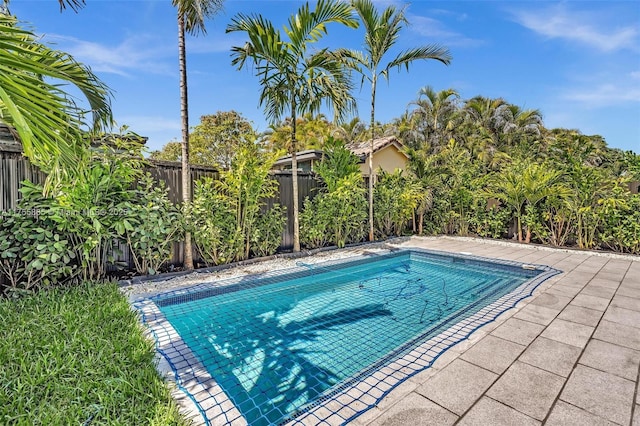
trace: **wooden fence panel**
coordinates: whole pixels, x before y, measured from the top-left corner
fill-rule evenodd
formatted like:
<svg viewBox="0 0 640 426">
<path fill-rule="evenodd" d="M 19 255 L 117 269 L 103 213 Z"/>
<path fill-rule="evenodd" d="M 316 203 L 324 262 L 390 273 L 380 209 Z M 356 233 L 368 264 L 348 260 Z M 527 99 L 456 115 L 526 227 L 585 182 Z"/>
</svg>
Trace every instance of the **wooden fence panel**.
<svg viewBox="0 0 640 426">
<path fill-rule="evenodd" d="M 293 248 L 293 198 L 292 183 L 293 181 L 291 171 L 278 171 L 271 176 L 278 181 L 279 187 L 278 194 L 271 199 L 266 201 L 269 208 L 276 202 L 285 207 L 287 218 L 280 249 L 283 250 L 289 250 Z M 300 212 L 302 210 L 304 201 L 308 196 L 311 200 L 317 193 L 317 188 L 321 187 L 321 182 L 316 178 L 314 174 L 306 172 L 298 172 L 298 200 Z"/>
<path fill-rule="evenodd" d="M 46 175 L 33 165 L 25 158 L 20 155 L 0 155 L 0 211 L 7 211 L 15 209 L 21 197 L 20 189 L 22 181 L 26 180 L 40 184 L 46 179 Z"/>
</svg>

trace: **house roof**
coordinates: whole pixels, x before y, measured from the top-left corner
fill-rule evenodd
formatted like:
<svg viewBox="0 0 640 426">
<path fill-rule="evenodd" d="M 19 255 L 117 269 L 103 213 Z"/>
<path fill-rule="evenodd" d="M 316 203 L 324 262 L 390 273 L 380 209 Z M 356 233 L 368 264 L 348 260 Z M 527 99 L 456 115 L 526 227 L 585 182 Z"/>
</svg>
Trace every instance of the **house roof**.
<svg viewBox="0 0 640 426">
<path fill-rule="evenodd" d="M 373 143 L 374 147 L 373 152 L 377 152 L 391 145 L 395 146 L 398 150 L 404 154 L 403 149 L 402 151 L 403 146 L 401 142 L 400 143 L 394 135 L 385 137 L 374 139 Z M 347 150 L 348 149 L 358 157 L 363 158 L 367 156 L 370 150 L 371 144 L 371 140 L 365 140 L 367 141 L 356 142 L 346 145 Z"/>
<path fill-rule="evenodd" d="M 301 161 L 318 160 L 322 159 L 323 151 L 319 150 L 305 150 L 297 152 L 297 161 Z M 274 166 L 287 165 L 291 163 L 291 155 L 287 155 L 279 158 L 274 164 Z"/>
<path fill-rule="evenodd" d="M 389 146 L 395 146 L 399 152 L 406 156 L 403 150 L 403 145 L 394 135 L 381 138 L 374 139 L 374 153 L 379 151 Z M 344 146 L 360 159 L 360 161 L 364 161 L 369 153 L 370 147 L 370 140 L 367 141 L 355 142 Z M 323 156 L 323 151 L 319 150 L 306 150 L 297 152 L 297 161 L 301 162 L 315 160 L 321 160 Z M 278 166 L 289 165 L 291 162 L 291 155 L 287 155 L 279 158 L 274 164 L 274 166 Z"/>
</svg>

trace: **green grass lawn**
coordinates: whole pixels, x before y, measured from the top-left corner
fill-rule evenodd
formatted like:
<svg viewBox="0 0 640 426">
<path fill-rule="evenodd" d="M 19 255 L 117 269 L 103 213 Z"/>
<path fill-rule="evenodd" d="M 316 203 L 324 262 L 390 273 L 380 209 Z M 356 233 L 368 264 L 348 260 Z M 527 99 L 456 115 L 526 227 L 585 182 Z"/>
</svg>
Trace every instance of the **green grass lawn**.
<svg viewBox="0 0 640 426">
<path fill-rule="evenodd" d="M 184 425 L 189 424 L 179 414 L 167 388 L 155 370 L 153 363 L 153 345 L 143 338 L 137 319 L 115 284 L 87 284 L 76 288 L 50 290 L 16 300 L 0 300 L 0 425 L 81 425 L 91 418 L 90 425 Z"/>
</svg>

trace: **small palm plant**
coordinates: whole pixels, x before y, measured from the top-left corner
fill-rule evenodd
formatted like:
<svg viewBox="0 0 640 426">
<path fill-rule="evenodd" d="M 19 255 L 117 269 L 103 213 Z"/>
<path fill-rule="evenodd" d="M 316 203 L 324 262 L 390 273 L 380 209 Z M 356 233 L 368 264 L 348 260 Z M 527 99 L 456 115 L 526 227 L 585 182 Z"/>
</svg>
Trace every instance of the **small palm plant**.
<svg viewBox="0 0 640 426">
<path fill-rule="evenodd" d="M 393 68 L 408 68 L 411 63 L 418 60 L 434 59 L 448 65 L 452 59 L 448 49 L 435 44 L 404 50 L 384 65 L 383 59 L 398 41 L 400 32 L 407 23 L 404 8 L 399 10 L 394 6 L 389 6 L 380 14 L 371 0 L 354 0 L 352 4 L 360 18 L 365 29 L 364 51 L 342 49 L 338 52 L 345 62 L 353 69 L 362 75 L 362 81 L 367 80 L 371 83 L 371 114 L 370 125 L 371 137 L 370 150 L 368 158 L 369 176 L 369 240 L 374 240 L 373 191 L 373 154 L 375 135 L 375 106 L 377 83 L 379 77 L 389 79 L 389 71 Z"/>
<path fill-rule="evenodd" d="M 500 172 L 495 174 L 490 181 L 487 194 L 500 200 L 513 209 L 516 216 L 516 229 L 519 241 L 530 242 L 531 236 L 531 229 L 527 229 L 526 237 L 523 237 L 523 229 L 522 222 L 525 206 L 535 207 L 544 199 L 552 195 L 558 197 L 569 196 L 569 189 L 561 182 L 562 172 L 553 170 L 545 165 L 534 163 L 526 164 L 522 162 L 516 162 L 511 167 L 506 167 Z"/>
<path fill-rule="evenodd" d="M 309 113 L 316 114 L 324 103 L 332 107 L 336 121 L 342 121 L 355 107 L 355 101 L 351 94 L 352 85 L 345 67 L 339 58 L 325 47 L 310 53 L 307 49 L 324 35 L 328 24 L 337 23 L 356 28 L 358 24 L 352 13 L 352 9 L 348 4 L 326 0 L 319 0 L 315 10 L 311 10 L 308 3 L 300 7 L 296 14 L 290 18 L 284 29 L 288 42 L 271 22 L 260 15 L 237 14 L 227 28 L 227 32 L 245 32 L 249 39 L 243 46 L 232 47 L 232 64 L 240 70 L 252 62 L 262 86 L 260 105 L 264 106 L 267 117 L 272 123 L 280 121 L 287 112 L 291 117 L 291 140 L 293 211 L 294 232 L 293 251 L 300 251 L 297 167 L 297 145 L 296 134 L 297 117 Z"/>
</svg>

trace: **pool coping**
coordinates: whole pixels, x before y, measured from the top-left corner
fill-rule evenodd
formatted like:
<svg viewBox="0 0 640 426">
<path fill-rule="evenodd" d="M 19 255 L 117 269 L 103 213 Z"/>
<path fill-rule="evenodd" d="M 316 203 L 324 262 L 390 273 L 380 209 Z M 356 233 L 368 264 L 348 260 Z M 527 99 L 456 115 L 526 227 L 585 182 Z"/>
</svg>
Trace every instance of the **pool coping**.
<svg viewBox="0 0 640 426">
<path fill-rule="evenodd" d="M 348 385 L 332 391 L 307 407 L 284 424 L 321 424 L 328 425 L 348 423 L 375 406 L 396 387 L 413 376 L 429 368 L 452 347 L 467 339 L 477 331 L 513 308 L 522 300 L 530 297 L 541 284 L 561 271 L 545 265 L 536 265 L 503 259 L 405 246 L 400 249 L 449 257 L 453 256 L 472 261 L 491 262 L 513 267 L 533 266 L 542 272 L 472 315 L 417 346 L 400 358 L 383 367 L 365 374 L 360 373 L 360 379 L 347 381 Z M 171 293 L 176 294 L 188 294 L 199 288 L 212 287 L 213 283 L 206 283 L 145 297 L 132 302 L 132 306 L 139 312 L 150 336 L 154 341 L 161 361 L 167 364 L 170 377 L 177 387 L 191 402 L 190 416 L 196 415 L 197 424 L 218 425 L 247 424 L 241 414 L 224 392 L 197 359 L 155 304 L 154 300 Z M 365 257 L 361 255 L 330 262 L 334 264 L 351 262 Z M 225 280 L 227 285 L 233 285 L 244 277 L 238 277 Z M 219 282 L 216 287 L 221 288 Z"/>
</svg>

